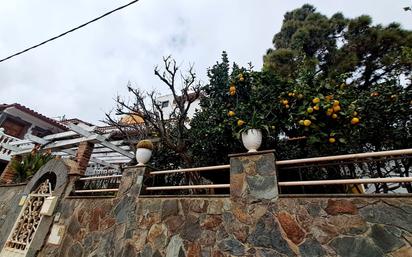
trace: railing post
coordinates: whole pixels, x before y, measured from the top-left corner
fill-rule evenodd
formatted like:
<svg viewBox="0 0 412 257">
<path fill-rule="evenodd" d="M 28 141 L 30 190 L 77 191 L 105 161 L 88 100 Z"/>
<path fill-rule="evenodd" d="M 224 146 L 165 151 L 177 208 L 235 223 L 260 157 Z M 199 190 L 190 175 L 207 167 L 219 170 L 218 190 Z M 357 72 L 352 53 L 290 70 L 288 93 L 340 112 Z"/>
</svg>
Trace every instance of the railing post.
<svg viewBox="0 0 412 257">
<path fill-rule="evenodd" d="M 230 195 L 232 202 L 236 203 L 247 204 L 258 202 L 268 202 L 277 200 L 278 196 L 278 185 L 274 151 L 272 150 L 268 150 L 266 151 L 262 151 L 249 153 L 235 154 L 229 155 L 230 159 Z"/>
<path fill-rule="evenodd" d="M 119 187 L 118 196 L 128 194 L 132 194 L 135 196 L 139 196 L 140 194 L 143 183 L 143 178 L 146 172 L 149 168 L 146 166 L 130 166 L 125 168 L 122 174 L 122 178 Z"/>
<path fill-rule="evenodd" d="M 130 166 L 125 168 L 122 174 L 122 178 L 120 183 L 119 190 L 116 197 L 117 197 L 119 201 L 114 210 L 116 217 L 116 222 L 124 227 L 124 239 L 131 240 L 134 234 L 134 230 L 138 227 L 136 223 L 137 223 L 136 213 L 137 211 L 137 200 L 139 197 L 143 184 L 143 178 L 146 172 L 149 168 L 146 166 Z"/>
</svg>

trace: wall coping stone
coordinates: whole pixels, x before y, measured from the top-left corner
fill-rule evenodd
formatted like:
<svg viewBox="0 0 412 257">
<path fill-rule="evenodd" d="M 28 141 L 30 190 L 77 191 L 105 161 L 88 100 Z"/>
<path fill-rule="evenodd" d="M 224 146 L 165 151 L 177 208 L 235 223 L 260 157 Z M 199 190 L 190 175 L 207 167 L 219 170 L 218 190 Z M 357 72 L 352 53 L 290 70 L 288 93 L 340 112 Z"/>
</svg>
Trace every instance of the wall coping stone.
<svg viewBox="0 0 412 257">
<path fill-rule="evenodd" d="M 347 199 L 355 198 L 374 198 L 378 199 L 383 198 L 412 198 L 412 193 L 407 193 L 409 194 L 403 193 L 405 194 L 361 194 L 357 195 L 351 194 L 279 194 L 279 198 L 311 198 L 309 199 L 317 198 L 329 198 L 331 199 L 336 198 L 349 198 Z"/>
<path fill-rule="evenodd" d="M 74 199 L 72 200 L 77 199 L 105 199 L 116 198 L 115 194 L 110 196 L 66 196 L 65 199 Z"/>
<path fill-rule="evenodd" d="M 0 184 L 0 187 L 15 187 L 24 186 L 28 184 L 28 182 L 22 182 L 24 183 L 20 183 L 4 184 Z"/>
<path fill-rule="evenodd" d="M 206 200 L 213 199 L 230 199 L 230 195 L 223 195 L 205 196 L 207 195 L 193 197 L 192 195 L 180 195 L 182 196 L 176 195 L 141 195 L 140 194 L 139 199 L 152 199 L 156 198 L 163 199 L 189 199 L 197 200 L 202 199 Z"/>
<path fill-rule="evenodd" d="M 150 165 L 139 165 L 135 164 L 137 165 L 127 166 L 122 169 L 125 170 L 139 168 L 149 168 L 151 170 L 156 171 L 160 169 L 157 169 Z"/>
<path fill-rule="evenodd" d="M 273 153 L 276 151 L 274 150 L 262 150 L 264 151 L 249 152 L 241 153 L 229 154 L 228 157 L 237 157 L 246 156 L 261 155 L 269 153 Z"/>
</svg>

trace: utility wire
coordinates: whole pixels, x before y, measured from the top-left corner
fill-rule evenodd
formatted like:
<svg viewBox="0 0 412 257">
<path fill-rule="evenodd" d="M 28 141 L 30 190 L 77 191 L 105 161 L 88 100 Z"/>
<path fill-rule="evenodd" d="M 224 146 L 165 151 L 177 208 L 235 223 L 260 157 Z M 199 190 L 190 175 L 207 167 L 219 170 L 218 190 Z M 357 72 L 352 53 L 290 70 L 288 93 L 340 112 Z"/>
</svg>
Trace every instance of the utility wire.
<svg viewBox="0 0 412 257">
<path fill-rule="evenodd" d="M 119 7 L 104 14 L 87 22 L 80 25 L 63 33 L 49 39 L 33 46 L 25 49 L 21 51 L 2 59 L 0 59 L 0 62 L 2 62 L 17 56 L 34 49 L 52 41 L 53 41 L 68 34 L 86 26 L 103 18 L 111 14 L 129 6 L 138 2 L 140 0 L 136 0 L 129 2 L 129 3 Z"/>
</svg>

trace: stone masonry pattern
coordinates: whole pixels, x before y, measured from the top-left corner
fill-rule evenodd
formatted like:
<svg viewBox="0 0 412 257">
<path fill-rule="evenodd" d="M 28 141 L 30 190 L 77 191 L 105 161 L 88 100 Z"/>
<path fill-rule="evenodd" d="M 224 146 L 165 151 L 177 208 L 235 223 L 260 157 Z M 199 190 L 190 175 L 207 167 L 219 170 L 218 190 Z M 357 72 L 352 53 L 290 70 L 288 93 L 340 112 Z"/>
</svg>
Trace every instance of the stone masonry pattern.
<svg viewBox="0 0 412 257">
<path fill-rule="evenodd" d="M 61 246 L 57 246 L 46 244 L 38 256 L 85 257 L 111 256 L 168 257 L 199 256 L 203 257 L 248 256 L 268 257 L 273 256 L 283 257 L 288 256 L 318 257 L 322 256 L 403 257 L 412 256 L 412 199 L 408 198 L 280 198 L 275 202 L 250 204 L 246 207 L 233 202 L 228 198 L 171 198 L 141 198 L 136 201 L 136 210 L 132 213 L 125 212 L 126 205 L 131 203 L 117 198 L 111 199 L 64 199 L 60 209 L 62 216 L 60 222 L 66 226 L 65 236 Z"/>
</svg>

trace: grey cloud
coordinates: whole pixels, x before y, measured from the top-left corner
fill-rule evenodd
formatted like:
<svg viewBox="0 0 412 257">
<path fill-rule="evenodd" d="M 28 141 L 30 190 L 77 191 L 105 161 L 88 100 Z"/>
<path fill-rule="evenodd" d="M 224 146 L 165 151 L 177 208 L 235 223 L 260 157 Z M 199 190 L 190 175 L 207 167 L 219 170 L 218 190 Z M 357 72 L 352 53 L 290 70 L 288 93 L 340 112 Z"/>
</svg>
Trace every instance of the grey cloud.
<svg viewBox="0 0 412 257">
<path fill-rule="evenodd" d="M 263 53 L 271 46 L 273 34 L 279 31 L 285 11 L 299 7 L 306 2 L 312 3 L 322 12 L 328 15 L 341 11 L 347 16 L 354 17 L 365 13 L 371 15 L 376 23 L 400 22 L 405 28 L 412 29 L 412 14 L 402 10 L 404 6 L 410 5 L 410 1 L 370 0 L 361 1 L 349 0 L 326 1 L 322 0 L 313 1 L 237 0 L 207 0 L 202 1 L 176 0 L 172 1 L 152 0 L 141 0 L 139 3 L 52 43 L 11 60 L 0 64 L 0 102 L 19 102 L 44 114 L 53 117 L 65 114 L 68 117 L 76 117 L 92 122 L 103 119 L 104 111 L 110 110 L 113 105 L 113 98 L 117 93 L 126 94 L 125 86 L 129 80 L 147 90 L 154 88 L 162 92 L 166 92 L 165 88 L 153 75 L 153 67 L 161 63 L 162 56 L 171 54 L 186 67 L 189 63 L 195 63 L 196 71 L 202 80 L 206 81 L 206 69 L 215 63 L 224 49 L 228 52 L 230 60 L 245 66 L 250 60 L 258 70 L 261 66 Z M 71 1 L 61 1 L 45 0 L 39 1 L 21 0 L 1 1 L 0 9 L 0 57 L 34 44 L 99 15 L 128 1 L 75 0 Z"/>
</svg>

